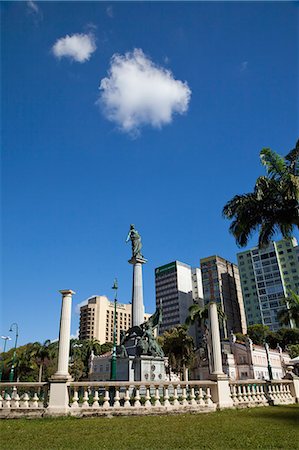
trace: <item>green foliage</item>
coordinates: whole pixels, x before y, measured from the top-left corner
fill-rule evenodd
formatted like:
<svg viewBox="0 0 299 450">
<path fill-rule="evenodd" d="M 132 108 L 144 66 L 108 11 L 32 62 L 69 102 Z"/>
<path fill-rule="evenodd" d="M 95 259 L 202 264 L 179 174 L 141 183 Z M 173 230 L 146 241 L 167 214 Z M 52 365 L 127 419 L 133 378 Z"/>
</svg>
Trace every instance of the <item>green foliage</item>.
<svg viewBox="0 0 299 450">
<path fill-rule="evenodd" d="M 16 349 L 15 366 L 15 380 L 33 382 L 42 381 L 46 381 L 57 371 L 58 347 L 58 341 L 52 342 L 48 340 L 43 343 L 37 342 L 31 343 L 21 346 Z M 96 340 L 88 341 L 90 340 L 81 341 L 77 339 L 72 339 L 70 345 L 70 372 L 76 380 L 88 377 L 88 364 L 91 351 L 94 351 L 95 355 L 99 355 L 108 351 L 112 348 L 112 343 L 107 343 L 102 345 Z M 9 378 L 9 374 L 13 358 L 14 349 L 10 349 L 8 352 L 0 354 L 4 364 L 4 368 L 2 377 L 2 381 L 7 381 Z"/>
<path fill-rule="evenodd" d="M 298 169 L 299 147 L 299 139 L 295 148 L 288 153 L 284 158 L 268 148 L 264 148 L 260 153 L 260 159 L 266 170 L 267 175 L 259 177 L 255 184 L 253 192 L 241 195 L 237 195 L 227 202 L 223 209 L 223 215 L 232 221 L 230 227 L 230 231 L 235 238 L 238 246 L 242 247 L 246 246 L 249 239 L 253 232 L 259 230 L 259 247 L 265 247 L 270 243 L 271 239 L 278 230 L 282 235 L 286 239 L 291 237 L 294 228 L 299 228 L 299 209 L 298 205 L 299 195 L 299 178 Z"/>
<path fill-rule="evenodd" d="M 204 327 L 209 316 L 209 309 L 211 301 L 205 305 L 203 307 L 201 306 L 197 303 L 195 303 L 189 307 L 189 314 L 186 319 L 185 324 L 188 326 L 192 325 L 196 322 L 198 323 L 199 327 Z M 221 304 L 217 303 L 217 310 L 219 321 L 222 322 L 226 319 L 226 316 L 223 311 Z"/>
<path fill-rule="evenodd" d="M 298 356 L 299 356 L 299 343 L 297 344 L 289 345 L 288 348 L 289 353 L 291 358 L 292 359 Z"/>
<path fill-rule="evenodd" d="M 194 343 L 192 337 L 188 334 L 186 326 L 179 325 L 167 331 L 160 337 L 159 342 L 165 354 L 168 358 L 170 367 L 175 373 L 182 374 L 185 368 L 191 366 L 194 358 Z"/>
<path fill-rule="evenodd" d="M 284 325 L 288 325 L 291 323 L 297 327 L 298 329 L 299 327 L 299 295 L 297 294 L 293 291 L 289 289 L 288 291 L 288 295 L 287 297 L 283 299 L 283 301 L 286 307 L 286 309 L 282 310 L 278 313 L 278 318 L 281 324 Z"/>
<path fill-rule="evenodd" d="M 270 330 L 268 326 L 265 326 L 261 324 L 256 324 L 248 327 L 247 332 L 248 335 L 253 342 L 258 345 L 263 345 L 266 338 L 269 334 Z"/>
<path fill-rule="evenodd" d="M 282 328 L 275 332 L 270 331 L 268 327 L 260 324 L 256 324 L 248 327 L 248 336 L 252 339 L 253 343 L 259 345 L 263 345 L 265 339 L 271 348 L 275 349 L 278 345 L 284 350 L 288 349 L 290 345 L 294 345 L 299 344 L 299 328 Z"/>
<path fill-rule="evenodd" d="M 245 335 L 241 333 L 235 333 L 236 339 L 236 340 L 241 342 L 245 342 L 246 338 L 246 335 Z"/>
</svg>

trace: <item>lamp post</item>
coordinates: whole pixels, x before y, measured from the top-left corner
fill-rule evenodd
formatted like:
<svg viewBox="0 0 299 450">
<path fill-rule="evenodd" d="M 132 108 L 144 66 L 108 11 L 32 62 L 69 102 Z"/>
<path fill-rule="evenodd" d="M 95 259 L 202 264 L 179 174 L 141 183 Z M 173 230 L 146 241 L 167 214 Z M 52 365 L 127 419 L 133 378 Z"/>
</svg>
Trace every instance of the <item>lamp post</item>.
<svg viewBox="0 0 299 450">
<path fill-rule="evenodd" d="M 16 323 L 12 323 L 10 327 L 9 332 L 11 332 L 13 331 L 13 327 L 15 327 L 16 336 L 15 339 L 14 351 L 13 355 L 12 364 L 9 376 L 9 381 L 12 382 L 13 382 L 14 376 L 14 367 L 16 354 L 16 350 L 18 338 L 18 324 Z"/>
<path fill-rule="evenodd" d="M 268 368 L 269 380 L 273 380 L 273 376 L 272 369 L 270 362 L 269 350 L 269 346 L 267 342 L 266 341 L 265 339 L 264 342 L 264 347 L 266 352 L 267 362 Z"/>
<path fill-rule="evenodd" d="M 5 340 L 4 341 L 4 346 L 3 353 L 5 353 L 7 341 L 10 340 L 11 340 L 11 338 L 7 336 L 1 336 L 1 339 Z M 0 371 L 0 382 L 2 379 L 2 375 L 4 367 L 4 359 L 2 359 Z"/>
<path fill-rule="evenodd" d="M 114 317 L 113 336 L 113 349 L 111 363 L 111 379 L 112 381 L 116 380 L 116 311 L 117 301 L 117 297 L 118 285 L 117 280 L 115 277 L 114 283 L 112 287 L 113 290 L 115 290 L 114 301 Z"/>
</svg>

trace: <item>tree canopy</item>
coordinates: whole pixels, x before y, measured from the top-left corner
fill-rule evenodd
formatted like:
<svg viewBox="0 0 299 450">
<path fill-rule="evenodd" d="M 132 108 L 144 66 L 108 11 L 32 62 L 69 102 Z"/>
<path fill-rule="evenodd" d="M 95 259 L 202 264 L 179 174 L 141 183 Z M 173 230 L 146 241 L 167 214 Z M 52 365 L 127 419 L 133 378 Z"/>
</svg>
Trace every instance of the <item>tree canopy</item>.
<svg viewBox="0 0 299 450">
<path fill-rule="evenodd" d="M 227 202 L 223 209 L 223 216 L 232 221 L 229 230 L 234 236 L 238 246 L 242 247 L 246 246 L 249 238 L 255 231 L 259 231 L 259 247 L 264 247 L 268 245 L 276 232 L 280 232 L 285 239 L 290 238 L 295 228 L 299 228 L 299 208 L 298 204 L 299 196 L 299 139 L 295 147 L 284 158 L 269 148 L 262 149 L 260 153 L 260 159 L 262 164 L 266 170 L 266 176 L 260 176 L 256 181 L 253 192 L 240 195 L 235 195 L 231 200 Z"/>
</svg>

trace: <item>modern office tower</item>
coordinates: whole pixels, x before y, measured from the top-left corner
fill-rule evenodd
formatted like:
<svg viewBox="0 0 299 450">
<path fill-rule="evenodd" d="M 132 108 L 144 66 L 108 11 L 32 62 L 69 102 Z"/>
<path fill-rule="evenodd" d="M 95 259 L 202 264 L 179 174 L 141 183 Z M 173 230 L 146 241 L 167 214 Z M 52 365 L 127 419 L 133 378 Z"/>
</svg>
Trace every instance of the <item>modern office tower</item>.
<svg viewBox="0 0 299 450">
<path fill-rule="evenodd" d="M 242 296 L 240 280 L 238 266 L 225 259 L 214 255 L 200 260 L 200 264 L 201 268 L 204 298 L 205 303 L 208 303 L 213 300 L 222 305 L 222 309 L 226 316 L 226 318 L 221 331 L 222 337 L 228 337 L 232 330 L 234 333 L 238 332 L 247 333 L 246 319 L 244 305 Z"/>
<path fill-rule="evenodd" d="M 113 342 L 114 318 L 114 301 L 110 301 L 106 296 L 94 296 L 88 300 L 87 305 L 80 307 L 80 314 L 79 339 L 97 339 L 102 344 L 106 342 Z M 131 316 L 132 304 L 124 304 L 117 302 L 116 313 L 116 328 L 117 342 L 119 342 L 120 336 L 120 331 L 129 329 L 131 326 Z M 144 320 L 147 320 L 150 316 L 150 314 L 144 314 Z"/>
<path fill-rule="evenodd" d="M 281 326 L 277 318 L 277 312 L 286 307 L 280 300 L 286 296 L 289 288 L 299 294 L 299 248 L 296 239 L 291 240 L 282 240 L 277 242 L 273 242 L 266 248 L 260 250 L 256 247 L 246 251 L 238 253 L 238 263 L 240 270 L 240 274 L 247 321 L 248 326 L 259 323 L 266 325 L 273 331 L 277 330 Z"/>
<path fill-rule="evenodd" d="M 186 319 L 189 314 L 189 307 L 195 302 L 203 303 L 202 296 L 201 275 L 199 269 L 193 269 L 188 265 L 178 261 L 175 261 L 157 268 L 155 270 L 156 306 L 162 305 L 162 323 L 159 329 L 159 334 L 163 334 L 163 332 L 180 324 L 184 324 Z M 191 326 L 189 330 L 196 344 L 198 340 L 196 326 Z"/>
</svg>

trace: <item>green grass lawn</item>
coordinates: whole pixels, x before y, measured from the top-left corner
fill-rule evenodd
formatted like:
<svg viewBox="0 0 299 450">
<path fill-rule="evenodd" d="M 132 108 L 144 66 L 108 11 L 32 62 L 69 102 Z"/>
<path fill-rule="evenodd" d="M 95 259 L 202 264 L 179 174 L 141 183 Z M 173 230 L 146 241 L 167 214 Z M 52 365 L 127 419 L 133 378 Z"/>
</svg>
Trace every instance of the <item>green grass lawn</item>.
<svg viewBox="0 0 299 450">
<path fill-rule="evenodd" d="M 34 450 L 47 449 L 51 450 L 62 449 L 136 449 L 140 450 L 153 449 L 282 449 L 299 449 L 299 406 L 294 404 L 289 406 L 264 407 L 242 410 L 229 410 L 206 414 L 192 414 L 160 416 L 97 418 L 59 418 L 2 420 L 0 424 L 1 434 L 0 446 L 2 450 L 11 449 Z"/>
</svg>

